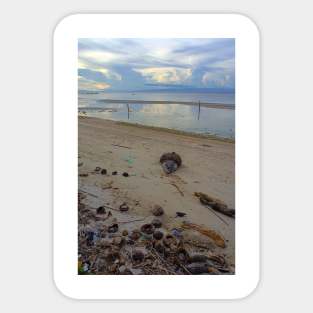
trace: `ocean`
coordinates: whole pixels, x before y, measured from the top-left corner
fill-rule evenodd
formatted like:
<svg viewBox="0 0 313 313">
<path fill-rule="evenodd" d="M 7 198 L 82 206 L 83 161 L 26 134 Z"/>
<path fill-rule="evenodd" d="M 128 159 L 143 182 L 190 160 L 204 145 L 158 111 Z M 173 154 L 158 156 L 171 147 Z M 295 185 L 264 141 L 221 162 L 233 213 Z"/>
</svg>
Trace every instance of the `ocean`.
<svg viewBox="0 0 313 313">
<path fill-rule="evenodd" d="M 234 93 L 228 92 L 182 92 L 178 91 L 172 92 L 155 92 L 151 91 L 139 92 L 79 92 L 78 97 L 78 102 L 79 110 L 88 116 L 106 119 L 140 124 L 150 126 L 161 127 L 201 134 L 207 134 L 227 138 L 235 138 L 235 97 Z M 200 101 L 200 115 L 198 102 Z M 207 107 L 210 103 L 214 107 Z"/>
</svg>

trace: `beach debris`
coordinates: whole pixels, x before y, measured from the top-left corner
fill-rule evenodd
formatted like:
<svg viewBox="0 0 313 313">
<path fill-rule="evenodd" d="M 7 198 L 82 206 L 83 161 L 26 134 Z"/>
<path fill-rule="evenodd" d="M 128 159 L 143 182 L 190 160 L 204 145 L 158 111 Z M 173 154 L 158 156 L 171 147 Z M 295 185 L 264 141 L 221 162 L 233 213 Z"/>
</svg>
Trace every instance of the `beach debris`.
<svg viewBox="0 0 313 313">
<path fill-rule="evenodd" d="M 158 252 L 162 254 L 164 253 L 165 248 L 163 244 L 161 243 L 163 242 L 157 241 L 154 243 L 154 249 Z"/>
<path fill-rule="evenodd" d="M 162 216 L 164 213 L 164 209 L 159 205 L 154 205 L 154 208 L 152 210 L 153 215 L 156 216 Z"/>
<path fill-rule="evenodd" d="M 180 275 L 184 274 L 211 275 L 234 274 L 235 270 L 233 264 L 229 264 L 224 254 L 214 254 L 216 246 L 209 238 L 219 239 L 217 233 L 199 225 L 185 222 L 181 228 L 173 228 L 169 231 L 162 223 L 162 219 L 149 216 L 139 218 L 123 220 L 125 216 L 120 219 L 121 213 L 120 208 L 115 208 L 118 212 L 115 218 L 107 221 L 108 216 L 112 216 L 110 207 L 104 204 L 96 209 L 85 203 L 78 211 L 79 216 L 78 233 L 78 275 L 92 274 L 105 275 Z M 134 230 L 132 226 L 126 229 L 123 225 L 134 221 L 139 223 Z M 188 229 L 197 231 L 205 236 L 198 236 L 194 237 L 188 233 Z M 78 204 L 81 204 L 82 199 L 86 198 L 86 194 L 78 192 Z M 105 214 L 107 211 L 107 215 L 97 216 L 97 214 Z M 140 221 L 151 221 L 150 223 Z"/>
<path fill-rule="evenodd" d="M 173 152 L 171 153 L 164 153 L 160 158 L 160 162 L 165 173 L 168 174 L 175 172 L 181 165 L 182 164 L 182 160 L 180 156 L 177 153 Z"/>
<path fill-rule="evenodd" d="M 196 255 L 189 256 L 188 262 L 189 261 L 191 263 L 199 263 L 208 261 L 208 256 L 200 254 L 194 254 Z"/>
<path fill-rule="evenodd" d="M 184 196 L 184 194 L 177 184 L 176 184 L 173 182 L 171 182 L 170 185 L 174 186 L 178 191 L 181 195 L 182 196 Z"/>
<path fill-rule="evenodd" d="M 108 232 L 111 233 L 116 233 L 118 230 L 118 225 L 119 224 L 116 223 L 112 224 L 112 225 L 108 227 Z"/>
<path fill-rule="evenodd" d="M 170 234 L 168 234 L 164 237 L 163 242 L 164 246 L 171 248 L 175 247 L 178 243 L 175 237 Z"/>
<path fill-rule="evenodd" d="M 156 228 L 160 228 L 162 226 L 162 222 L 158 219 L 156 218 L 152 220 L 151 224 Z"/>
<path fill-rule="evenodd" d="M 133 230 L 130 235 L 129 237 L 130 239 L 135 241 L 139 239 L 141 236 L 141 232 L 138 230 Z"/>
<path fill-rule="evenodd" d="M 209 267 L 204 263 L 191 263 L 186 266 L 187 269 L 190 273 L 195 275 L 200 274 L 209 273 Z"/>
<path fill-rule="evenodd" d="M 216 245 L 222 248 L 224 248 L 226 247 L 226 243 L 224 238 L 219 234 L 215 231 L 207 228 L 206 227 L 184 221 L 182 224 L 182 228 L 184 229 L 188 229 L 195 230 L 204 235 L 212 239 Z"/>
<path fill-rule="evenodd" d="M 101 207 L 98 207 L 96 211 L 98 215 L 99 214 L 106 214 L 106 211 L 104 206 L 99 206 Z"/>
<path fill-rule="evenodd" d="M 152 235 L 155 229 L 155 227 L 151 224 L 145 224 L 141 226 L 141 232 L 146 235 Z"/>
<path fill-rule="evenodd" d="M 122 174 L 124 177 L 128 177 L 130 175 L 126 172 L 122 172 L 124 173 Z"/>
<path fill-rule="evenodd" d="M 94 170 L 95 172 L 99 172 L 101 169 L 98 165 Z"/>
<path fill-rule="evenodd" d="M 153 234 L 153 238 L 157 240 L 161 240 L 163 237 L 163 232 L 159 231 L 155 231 Z"/>
<path fill-rule="evenodd" d="M 140 249 L 134 249 L 132 252 L 132 260 L 136 262 L 141 262 L 143 261 L 145 256 L 142 250 Z"/>
<path fill-rule="evenodd" d="M 129 155 L 126 157 L 122 159 L 127 162 L 129 167 L 133 167 L 132 166 L 134 162 L 135 157 L 131 155 Z"/>
<path fill-rule="evenodd" d="M 78 273 L 79 275 L 83 275 L 87 273 L 88 273 L 89 269 L 89 264 L 87 263 L 83 263 L 82 261 L 78 261 Z"/>
<path fill-rule="evenodd" d="M 181 231 L 175 228 L 174 227 L 171 231 L 171 234 L 177 238 L 181 238 L 182 236 L 182 235 Z"/>
<path fill-rule="evenodd" d="M 112 146 L 124 148 L 131 149 L 131 147 L 120 145 L 116 144 L 112 144 Z"/>
<path fill-rule="evenodd" d="M 87 173 L 80 173 L 79 176 L 82 177 L 86 177 L 90 175 Z"/>
<path fill-rule="evenodd" d="M 187 215 L 186 213 L 180 212 L 176 212 L 176 217 L 183 217 Z"/>
<path fill-rule="evenodd" d="M 223 214 L 231 217 L 235 217 L 235 211 L 234 209 L 228 208 L 227 204 L 226 204 L 220 200 L 207 195 L 207 194 L 200 192 L 195 192 L 194 195 L 199 198 L 199 199 L 202 204 L 206 205 L 212 209 L 219 212 Z"/>
<path fill-rule="evenodd" d="M 125 212 L 129 210 L 129 207 L 128 206 L 125 202 L 120 205 L 119 209 L 121 212 Z"/>
<path fill-rule="evenodd" d="M 117 171 L 113 171 L 112 174 L 113 175 L 117 175 L 119 173 Z"/>
<path fill-rule="evenodd" d="M 101 172 L 102 175 L 106 175 L 107 174 L 107 170 L 106 169 L 102 169 Z"/>
</svg>

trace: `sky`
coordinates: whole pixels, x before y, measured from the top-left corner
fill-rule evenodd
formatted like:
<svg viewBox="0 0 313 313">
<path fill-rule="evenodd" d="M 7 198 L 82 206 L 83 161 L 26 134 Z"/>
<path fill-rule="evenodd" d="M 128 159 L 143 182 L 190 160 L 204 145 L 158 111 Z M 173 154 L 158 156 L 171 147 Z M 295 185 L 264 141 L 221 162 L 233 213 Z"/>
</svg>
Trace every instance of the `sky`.
<svg viewBox="0 0 313 313">
<path fill-rule="evenodd" d="M 110 39 L 104 38 L 100 39 L 80 38 L 78 42 L 78 80 L 79 90 L 98 91 L 112 91 L 123 90 L 127 91 L 144 90 L 202 88 L 211 88 L 234 89 L 235 85 L 235 39 L 230 39 L 122 39 Z"/>
</svg>

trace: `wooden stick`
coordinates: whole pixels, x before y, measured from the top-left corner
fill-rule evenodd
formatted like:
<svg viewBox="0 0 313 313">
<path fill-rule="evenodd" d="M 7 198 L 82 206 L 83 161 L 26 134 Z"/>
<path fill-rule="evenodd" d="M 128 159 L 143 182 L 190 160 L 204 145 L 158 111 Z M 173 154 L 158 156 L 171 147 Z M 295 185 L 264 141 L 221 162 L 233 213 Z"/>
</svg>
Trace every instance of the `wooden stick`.
<svg viewBox="0 0 313 313">
<path fill-rule="evenodd" d="M 98 198 L 98 196 L 89 192 L 82 189 L 79 189 L 79 191 L 81 191 L 92 196 L 96 198 Z"/>
<path fill-rule="evenodd" d="M 198 107 L 198 121 L 200 117 L 200 102 L 199 100 Z"/>
<path fill-rule="evenodd" d="M 130 147 L 121 145 L 113 144 L 111 145 L 113 146 L 120 147 L 124 148 L 131 149 Z"/>
<path fill-rule="evenodd" d="M 134 222 L 139 221 L 143 221 L 147 218 L 140 218 L 142 219 L 137 219 L 129 221 L 122 222 L 118 222 L 121 224 L 125 224 Z"/>
<path fill-rule="evenodd" d="M 167 261 L 162 258 L 154 248 L 153 248 L 150 250 L 154 252 L 153 255 L 157 256 L 157 257 L 161 263 L 162 263 L 167 266 L 169 267 L 170 266 L 167 262 Z M 175 272 L 167 268 L 166 267 L 166 271 L 175 275 L 178 275 Z"/>
<path fill-rule="evenodd" d="M 172 182 L 170 183 L 169 184 L 175 187 L 183 197 L 184 195 L 184 194 L 180 189 L 175 183 Z"/>
<path fill-rule="evenodd" d="M 209 206 L 207 205 L 206 207 L 213 213 L 222 221 L 228 226 L 230 225 L 220 216 Z"/>
</svg>

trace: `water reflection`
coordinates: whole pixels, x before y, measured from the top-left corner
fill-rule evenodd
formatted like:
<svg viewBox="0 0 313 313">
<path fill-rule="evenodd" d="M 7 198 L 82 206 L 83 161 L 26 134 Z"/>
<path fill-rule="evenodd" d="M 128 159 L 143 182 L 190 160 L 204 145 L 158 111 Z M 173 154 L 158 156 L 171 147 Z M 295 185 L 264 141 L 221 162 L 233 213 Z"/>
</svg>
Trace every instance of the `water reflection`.
<svg viewBox="0 0 313 313">
<path fill-rule="evenodd" d="M 217 109 L 201 107 L 201 113 L 198 121 L 198 106 L 178 104 L 177 103 L 171 104 L 158 103 L 152 104 L 144 104 L 140 103 L 130 104 L 130 114 L 128 119 L 127 104 L 112 103 L 103 103 L 100 110 L 98 103 L 97 108 L 92 108 L 84 107 L 84 110 L 88 116 L 101 118 L 118 121 L 126 121 L 132 123 L 137 123 L 150 126 L 163 127 L 197 133 L 206 133 L 228 138 L 234 138 L 235 134 L 235 110 L 229 109 Z"/>
</svg>

